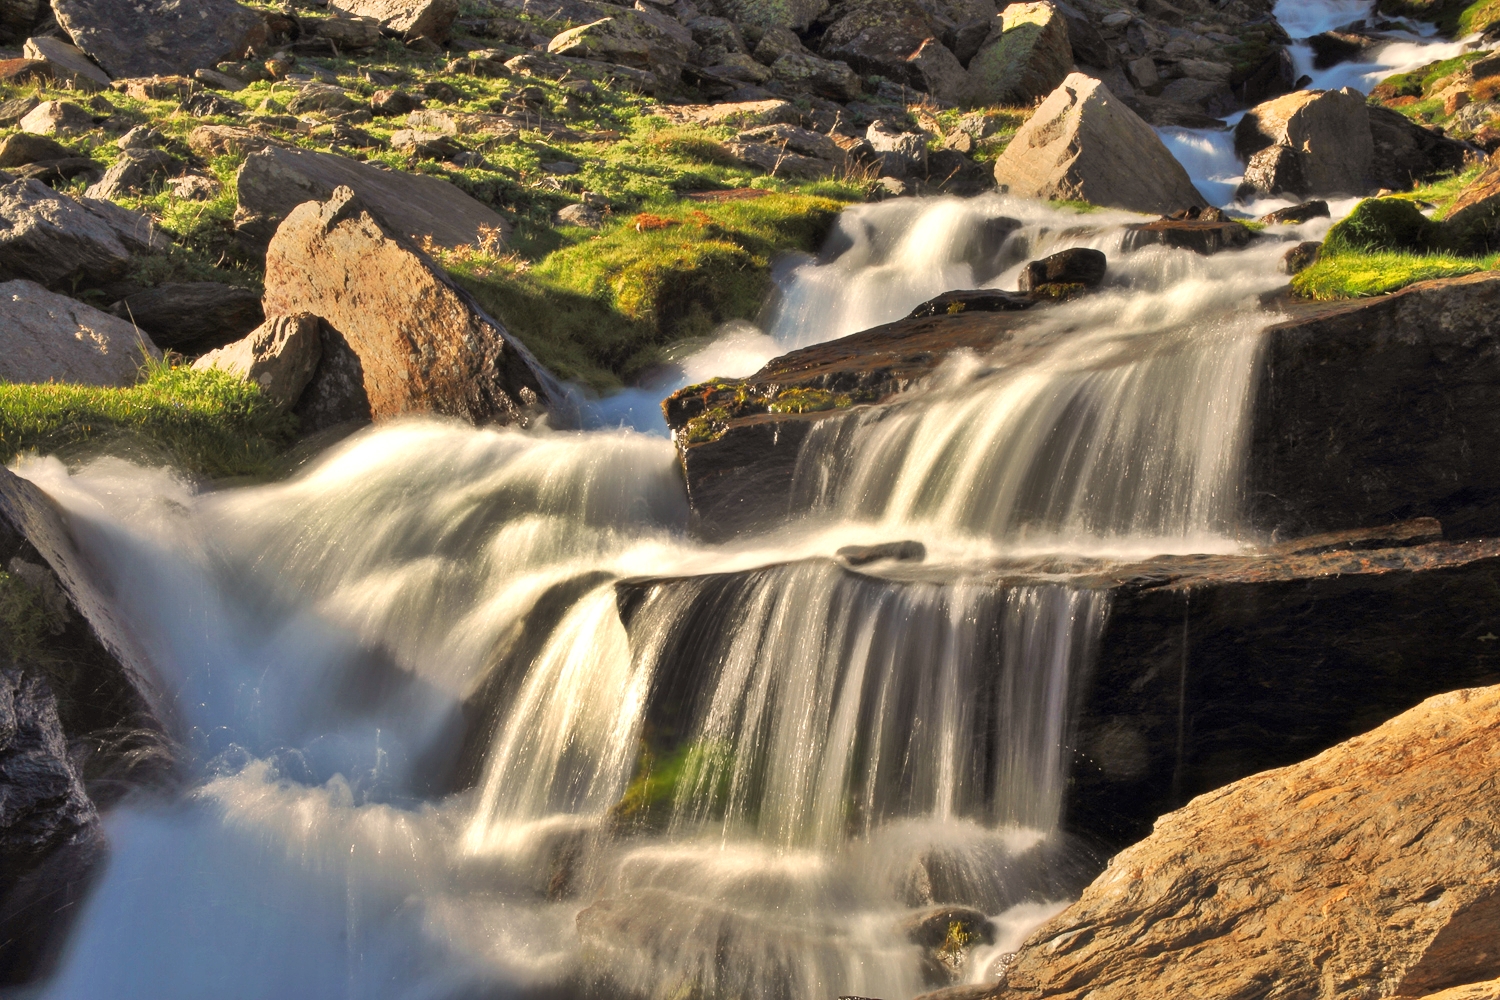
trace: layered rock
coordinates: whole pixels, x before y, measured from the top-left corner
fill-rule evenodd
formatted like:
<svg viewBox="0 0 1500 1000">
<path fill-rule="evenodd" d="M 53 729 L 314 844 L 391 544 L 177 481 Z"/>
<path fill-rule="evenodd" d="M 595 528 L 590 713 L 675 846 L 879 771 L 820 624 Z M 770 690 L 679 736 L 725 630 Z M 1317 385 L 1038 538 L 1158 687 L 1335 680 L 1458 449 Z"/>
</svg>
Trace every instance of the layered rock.
<svg viewBox="0 0 1500 1000">
<path fill-rule="evenodd" d="M 115 278 L 125 271 L 137 254 L 149 254 L 163 249 L 169 244 L 146 217 L 119 207 L 110 202 L 91 199 L 74 199 L 58 194 L 36 180 L 7 180 L 0 172 L 0 280 L 27 278 L 48 285 L 79 279 L 102 281 Z"/>
<path fill-rule="evenodd" d="M 399 235 L 419 241 L 429 239 L 442 247 L 474 246 L 504 236 L 510 228 L 501 216 L 445 180 L 409 172 L 379 170 L 340 156 L 269 145 L 246 159 L 237 176 L 239 203 L 235 217 L 237 230 L 256 245 L 265 246 L 280 223 L 295 207 L 308 201 L 328 199 L 336 187 L 349 186 L 360 198 L 364 208 Z"/>
<path fill-rule="evenodd" d="M 0 380 L 22 383 L 57 381 L 102 386 L 128 386 L 136 383 L 141 367 L 149 359 L 160 360 L 161 353 L 150 339 L 131 324 L 78 301 L 50 292 L 32 281 L 18 280 L 0 284 Z"/>
<path fill-rule="evenodd" d="M 531 412 L 562 395 L 530 354 L 430 261 L 381 224 L 349 188 L 339 188 L 328 202 L 302 204 L 280 226 L 267 252 L 264 306 L 268 316 L 316 315 L 324 320 L 334 344 L 324 339 L 319 369 L 299 408 L 314 428 L 350 419 L 382 420 L 406 414 L 431 413 L 462 418 L 474 423 L 524 423 Z"/>
<path fill-rule="evenodd" d="M 1164 215 L 1192 206 L 1209 204 L 1152 129 L 1096 79 L 1074 73 L 1048 97 L 1020 130 L 995 165 L 994 175 L 1001 190 L 1024 197 L 1086 201 L 1100 205 Z"/>
<path fill-rule="evenodd" d="M 1383 725 L 1297 765 L 1250 777 L 1208 794 L 1157 821 L 1153 835 L 1118 855 L 1075 904 L 1034 931 L 1010 964 L 994 997 L 1171 997 L 1230 998 L 1271 987 L 1288 996 L 1421 996 L 1492 979 L 1500 972 L 1500 860 L 1494 848 L 1500 808 L 1493 786 L 1500 759 L 1500 686 L 1441 694 Z"/>
<path fill-rule="evenodd" d="M 968 96 L 974 103 L 1029 106 L 1053 92 L 1068 79 L 1073 67 L 1073 58 L 1066 19 L 1052 3 L 1041 0 L 1037 2 L 1011 4 L 995 19 L 988 37 L 968 66 Z"/>
<path fill-rule="evenodd" d="M 258 14 L 230 0 L 63 0 L 54 0 L 53 8 L 59 23 L 80 49 L 99 64 L 112 77 L 143 77 L 155 75 L 189 74 L 198 67 L 211 67 L 223 61 L 241 58 L 247 49 L 266 40 L 265 22 Z"/>
</svg>

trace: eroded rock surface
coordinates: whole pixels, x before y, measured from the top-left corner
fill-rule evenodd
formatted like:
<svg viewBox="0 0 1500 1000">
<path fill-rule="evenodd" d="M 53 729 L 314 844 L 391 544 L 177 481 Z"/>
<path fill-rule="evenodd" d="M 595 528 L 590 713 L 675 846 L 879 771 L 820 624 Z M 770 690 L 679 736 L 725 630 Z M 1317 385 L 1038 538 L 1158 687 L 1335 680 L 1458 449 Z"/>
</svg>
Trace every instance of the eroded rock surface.
<svg viewBox="0 0 1500 1000">
<path fill-rule="evenodd" d="M 320 320 L 308 313 L 296 316 L 271 318 L 240 340 L 198 358 L 192 366 L 198 370 L 219 369 L 239 375 L 256 386 L 281 409 L 289 409 L 296 405 L 313 376 L 322 357 Z"/>
<path fill-rule="evenodd" d="M 160 360 L 161 354 L 151 340 L 131 324 L 71 298 L 55 294 L 32 281 L 18 280 L 0 284 L 0 380 L 25 383 L 55 381 L 101 386 L 126 386 L 135 384 L 141 367 L 149 359 Z"/>
</svg>

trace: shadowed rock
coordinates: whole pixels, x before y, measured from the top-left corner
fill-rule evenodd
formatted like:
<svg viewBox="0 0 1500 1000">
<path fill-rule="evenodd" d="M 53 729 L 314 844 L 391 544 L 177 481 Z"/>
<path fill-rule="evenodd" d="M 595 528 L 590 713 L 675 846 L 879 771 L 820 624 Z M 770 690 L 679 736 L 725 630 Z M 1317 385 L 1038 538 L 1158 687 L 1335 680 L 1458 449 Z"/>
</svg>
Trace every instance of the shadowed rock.
<svg viewBox="0 0 1500 1000">
<path fill-rule="evenodd" d="M 230 0 L 54 0 L 53 7 L 59 23 L 80 49 L 98 63 L 113 78 L 191 73 L 195 69 L 241 58 L 249 47 L 265 42 L 265 23 L 258 14 Z"/>
<path fill-rule="evenodd" d="M 101 200 L 66 198 L 35 180 L 10 180 L 0 171 L 0 280 L 25 277 L 48 286 L 71 279 L 107 280 L 123 274 L 137 254 L 146 254 L 165 249 L 169 244 L 146 217 Z"/>
<path fill-rule="evenodd" d="M 260 324 L 264 316 L 258 294 L 253 290 L 216 282 L 164 283 L 129 296 L 111 306 L 111 312 L 134 323 L 151 334 L 153 340 L 161 346 L 187 352 L 207 350 L 241 338 Z"/>
</svg>

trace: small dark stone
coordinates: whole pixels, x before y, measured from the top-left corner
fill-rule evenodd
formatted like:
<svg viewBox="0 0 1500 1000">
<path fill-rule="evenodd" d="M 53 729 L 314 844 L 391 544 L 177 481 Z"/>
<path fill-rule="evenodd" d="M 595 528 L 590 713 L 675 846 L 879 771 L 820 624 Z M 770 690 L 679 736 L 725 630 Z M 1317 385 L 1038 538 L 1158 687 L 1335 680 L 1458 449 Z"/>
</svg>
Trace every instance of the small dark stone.
<svg viewBox="0 0 1500 1000">
<path fill-rule="evenodd" d="M 1053 284 L 1082 285 L 1088 288 L 1096 287 L 1103 281 L 1107 268 L 1107 258 L 1103 252 L 1088 248 L 1070 248 L 1041 260 L 1029 262 L 1020 274 L 1018 290 L 1024 293 L 1034 293 L 1043 286 Z"/>
<path fill-rule="evenodd" d="M 958 314 L 968 312 L 991 312 L 1020 310 L 1030 308 L 1035 302 L 1024 294 L 992 289 L 971 290 L 955 290 L 944 293 L 916 307 L 909 316 L 913 318 Z"/>
<path fill-rule="evenodd" d="M 907 561 L 918 562 L 925 560 L 926 550 L 922 542 L 910 540 L 866 546 L 855 545 L 845 546 L 837 550 L 837 556 L 852 566 L 861 566 L 883 560 Z"/>
<path fill-rule="evenodd" d="M 1314 241 L 1307 241 L 1298 244 L 1287 252 L 1282 258 L 1281 267 L 1285 274 L 1295 275 L 1315 263 L 1320 255 L 1321 243 Z"/>
<path fill-rule="evenodd" d="M 443 103 L 451 103 L 459 99 L 459 94 L 453 87 L 441 81 L 434 81 L 424 83 L 422 89 L 425 96 Z"/>
<path fill-rule="evenodd" d="M 1276 210 L 1262 217 L 1259 221 L 1268 225 L 1279 224 L 1301 224 L 1316 218 L 1327 218 L 1331 216 L 1327 202 L 1323 200 L 1313 200 L 1298 205 Z"/>
</svg>

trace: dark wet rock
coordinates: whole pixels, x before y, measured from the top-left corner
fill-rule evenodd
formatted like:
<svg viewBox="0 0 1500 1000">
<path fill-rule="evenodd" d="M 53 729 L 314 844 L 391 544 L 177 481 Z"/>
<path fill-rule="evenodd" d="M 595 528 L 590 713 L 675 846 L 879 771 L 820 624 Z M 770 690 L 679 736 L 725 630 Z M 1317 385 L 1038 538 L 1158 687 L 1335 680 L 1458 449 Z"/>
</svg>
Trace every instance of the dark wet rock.
<svg viewBox="0 0 1500 1000">
<path fill-rule="evenodd" d="M 407 172 L 380 170 L 337 155 L 269 146 L 246 159 L 238 174 L 239 207 L 236 212 L 236 229 L 255 245 L 265 246 L 279 223 L 299 204 L 328 198 L 337 186 L 350 186 L 360 198 L 362 205 L 383 223 L 403 236 L 419 241 L 425 236 L 444 247 L 471 246 L 485 242 L 485 232 L 504 235 L 510 228 L 501 216 L 445 180 Z"/>
<path fill-rule="evenodd" d="M 1289 249 L 1283 257 L 1281 263 L 1282 272 L 1290 276 L 1297 274 L 1309 267 L 1317 261 L 1323 244 L 1315 241 L 1304 241 Z"/>
<path fill-rule="evenodd" d="M 929 189 L 965 197 L 976 195 L 994 189 L 993 175 L 988 165 L 977 162 L 956 149 L 939 149 L 928 153 L 926 168 L 926 184 Z"/>
<path fill-rule="evenodd" d="M 1308 38 L 1307 43 L 1314 53 L 1314 69 L 1326 69 L 1343 62 L 1360 61 L 1359 57 L 1369 50 L 1387 43 L 1390 39 L 1382 36 L 1344 30 L 1331 30 Z"/>
<path fill-rule="evenodd" d="M 899 928 L 902 936 L 914 944 L 927 948 L 940 947 L 949 937 L 950 929 L 955 923 L 964 931 L 968 939 L 982 943 L 993 943 L 995 938 L 994 927 L 985 914 L 970 907 L 956 906 L 939 906 L 923 910 L 909 916 L 902 921 Z"/>
<path fill-rule="evenodd" d="M 1373 144 L 1371 182 L 1374 187 L 1401 191 L 1443 174 L 1463 170 L 1471 151 L 1466 144 L 1446 137 L 1431 129 L 1425 128 L 1395 110 L 1371 104 L 1367 109 Z"/>
<path fill-rule="evenodd" d="M 1259 221 L 1268 225 L 1305 223 L 1315 218 L 1327 218 L 1331 216 L 1327 202 L 1323 200 L 1315 200 L 1286 208 L 1276 210 L 1262 217 Z"/>
<path fill-rule="evenodd" d="M 437 414 L 479 423 L 525 423 L 533 412 L 563 399 L 562 391 L 529 352 L 432 262 L 377 219 L 348 187 L 339 187 L 328 202 L 302 204 L 280 225 L 267 253 L 264 308 L 272 316 L 311 314 L 322 318 L 344 347 L 322 346 L 323 358 L 302 403 L 331 413 L 364 411 L 366 419 L 382 420 L 409 414 Z M 347 364 L 350 354 L 357 362 L 357 383 Z M 322 369 L 336 366 L 333 383 Z M 329 399 L 334 390 L 344 391 L 343 399 Z"/>
<path fill-rule="evenodd" d="M 1029 262 L 1020 272 L 1018 290 L 1034 297 L 1055 297 L 1047 293 L 1048 286 L 1078 286 L 1085 289 L 1096 288 L 1102 283 L 1107 269 L 1107 258 L 1103 252 L 1088 248 L 1070 248 L 1040 260 Z"/>
<path fill-rule="evenodd" d="M 1036 303 L 1033 298 L 1020 292 L 1012 292 L 994 289 L 974 289 L 949 291 L 915 307 L 909 316 L 913 318 L 954 315 L 964 312 L 986 312 L 1013 311 L 1031 308 Z"/>
<path fill-rule="evenodd" d="M 1247 175 L 1246 182 L 1262 192 L 1285 191 L 1300 195 L 1360 195 L 1371 189 L 1374 151 L 1370 119 L 1363 94 L 1346 88 L 1342 91 L 1301 91 L 1276 98 L 1249 110 L 1235 128 L 1235 149 L 1238 156 L 1265 177 L 1253 180 Z M 1283 152 L 1266 154 L 1260 161 L 1252 159 L 1258 153 L 1279 146 Z"/>
<path fill-rule="evenodd" d="M 48 286 L 71 280 L 106 281 L 120 276 L 138 255 L 164 250 L 168 244 L 148 218 L 105 201 L 67 198 L 35 180 L 4 180 L 0 174 L 0 280 L 27 278 Z"/>
<path fill-rule="evenodd" d="M 1155 127 L 1177 127 L 1197 129 L 1223 129 L 1226 123 L 1220 118 L 1210 114 L 1199 108 L 1173 101 L 1151 96 L 1142 91 L 1121 100 L 1146 122 Z"/>
<path fill-rule="evenodd" d="M 1162 219 L 1154 222 L 1127 226 L 1126 249 L 1138 249 L 1151 245 L 1159 245 L 1188 250 L 1204 255 L 1210 255 L 1224 250 L 1240 248 L 1249 244 L 1257 235 L 1252 229 L 1234 220 L 1206 221 L 1199 219 Z"/>
<path fill-rule="evenodd" d="M 189 4 L 174 0 L 54 0 L 53 8 L 59 23 L 78 47 L 114 78 L 193 73 L 194 69 L 241 58 L 249 47 L 265 42 L 266 22 L 256 13 L 231 0 L 196 0 Z"/>
<path fill-rule="evenodd" d="M 920 541 L 903 541 L 871 545 L 855 545 L 845 546 L 838 549 L 836 555 L 851 566 L 861 566 L 885 560 L 908 562 L 922 562 L 926 556 L 925 546 Z"/>
<path fill-rule="evenodd" d="M 264 318 L 259 295 L 253 290 L 216 282 L 165 283 L 129 296 L 111 306 L 110 311 L 115 315 L 129 320 L 148 332 L 158 345 L 186 353 L 205 351 L 242 338 L 260 324 Z"/>
</svg>

